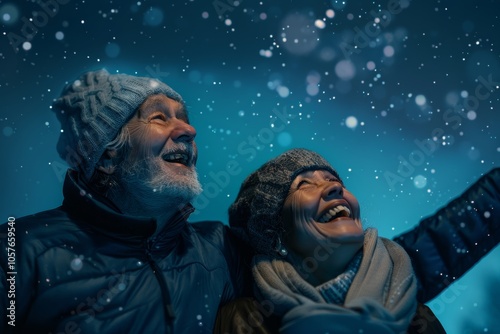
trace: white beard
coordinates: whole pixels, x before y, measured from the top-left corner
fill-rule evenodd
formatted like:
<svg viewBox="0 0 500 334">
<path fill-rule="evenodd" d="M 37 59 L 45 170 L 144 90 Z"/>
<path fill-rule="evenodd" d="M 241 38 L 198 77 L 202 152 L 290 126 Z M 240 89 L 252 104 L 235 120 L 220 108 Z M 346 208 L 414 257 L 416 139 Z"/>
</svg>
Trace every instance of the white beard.
<svg viewBox="0 0 500 334">
<path fill-rule="evenodd" d="M 120 181 L 124 187 L 128 196 L 132 197 L 134 201 L 140 203 L 138 210 L 150 211 L 160 213 L 165 210 L 172 210 L 173 204 L 179 209 L 183 207 L 203 191 L 198 178 L 196 170 L 194 166 L 190 168 L 182 168 L 182 172 L 174 171 L 168 165 L 161 157 L 154 157 L 150 156 L 142 160 L 131 162 L 125 160 L 119 168 Z"/>
</svg>

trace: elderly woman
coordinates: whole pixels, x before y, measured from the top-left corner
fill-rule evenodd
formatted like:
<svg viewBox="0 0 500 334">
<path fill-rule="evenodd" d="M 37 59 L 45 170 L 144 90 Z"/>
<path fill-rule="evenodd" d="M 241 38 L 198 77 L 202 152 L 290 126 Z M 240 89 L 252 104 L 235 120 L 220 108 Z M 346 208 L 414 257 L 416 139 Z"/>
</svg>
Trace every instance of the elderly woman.
<svg viewBox="0 0 500 334">
<path fill-rule="evenodd" d="M 364 230 L 361 223 L 359 204 L 355 196 L 346 189 L 339 175 L 326 160 L 316 153 L 302 149 L 293 149 L 268 162 L 247 178 L 242 185 L 238 197 L 229 209 L 230 224 L 244 236 L 254 248 L 255 254 L 252 261 L 252 271 L 255 284 L 255 296 L 257 300 L 241 299 L 229 304 L 220 311 L 215 331 L 223 333 L 349 333 L 444 333 L 444 329 L 428 308 L 416 302 L 417 284 L 410 259 L 404 250 L 394 242 L 378 236 L 376 229 L 370 228 Z"/>
</svg>

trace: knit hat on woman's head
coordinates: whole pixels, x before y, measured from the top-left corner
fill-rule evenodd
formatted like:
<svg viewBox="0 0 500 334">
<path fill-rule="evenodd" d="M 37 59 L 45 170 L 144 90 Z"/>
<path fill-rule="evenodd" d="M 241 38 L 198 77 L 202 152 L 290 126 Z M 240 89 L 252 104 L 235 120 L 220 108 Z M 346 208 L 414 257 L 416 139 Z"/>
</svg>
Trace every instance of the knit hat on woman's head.
<svg viewBox="0 0 500 334">
<path fill-rule="evenodd" d="M 301 173 L 310 170 L 326 170 L 337 176 L 339 175 L 326 160 L 317 153 L 304 149 L 292 149 L 267 162 L 246 178 L 242 185 L 235 201 L 229 208 L 229 224 L 244 234 L 257 253 L 272 255 L 277 238 L 281 235 L 284 227 L 281 215 L 281 211 L 293 180 Z"/>
<path fill-rule="evenodd" d="M 110 74 L 105 70 L 85 73 L 77 80 L 65 87 L 60 96 L 52 105 L 58 119 L 61 123 L 61 134 L 57 146 L 58 153 L 69 165 L 82 173 L 88 181 L 94 172 L 96 164 L 106 150 L 106 145 L 116 137 L 124 125 L 131 119 L 135 112 L 148 96 L 156 94 L 163 94 L 176 101 L 183 103 L 181 96 L 167 85 L 153 78 L 131 76 L 124 74 Z"/>
</svg>

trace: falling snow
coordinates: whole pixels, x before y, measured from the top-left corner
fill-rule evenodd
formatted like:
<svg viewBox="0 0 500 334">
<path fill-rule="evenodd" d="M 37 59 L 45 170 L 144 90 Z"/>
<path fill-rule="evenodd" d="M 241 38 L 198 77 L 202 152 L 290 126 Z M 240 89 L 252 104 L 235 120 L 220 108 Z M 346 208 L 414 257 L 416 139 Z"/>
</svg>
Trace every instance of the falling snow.
<svg viewBox="0 0 500 334">
<path fill-rule="evenodd" d="M 2 214 L 20 216 L 58 206 L 62 200 L 61 189 L 66 166 L 54 147 L 62 130 L 50 106 L 63 87 L 84 71 L 103 67 L 113 73 L 129 73 L 158 79 L 172 86 L 185 99 L 192 124 L 196 127 L 199 152 L 198 171 L 202 185 L 213 184 L 217 191 L 207 203 L 195 202 L 197 209 L 193 220 L 216 219 L 227 222 L 226 212 L 245 176 L 265 161 L 291 147 L 304 147 L 320 151 L 344 177 L 347 187 L 360 199 L 364 222 L 379 229 L 381 235 L 390 237 L 403 232 L 456 196 L 481 175 L 500 164 L 500 74 L 498 16 L 495 2 L 450 2 L 400 1 L 401 11 L 390 15 L 387 1 L 335 1 L 324 2 L 274 2 L 228 1 L 226 6 L 216 8 L 211 1 L 160 2 L 154 3 L 104 1 L 90 5 L 82 0 L 62 5 L 50 13 L 35 1 L 0 3 L 2 77 L 0 81 L 3 106 L 0 112 L 1 148 L 5 158 L 2 164 Z M 496 332 L 484 315 L 484 299 L 479 284 L 468 282 L 469 290 L 438 315 L 449 332 L 455 332 L 473 318 L 484 332 Z M 217 184 L 209 175 L 229 169 L 237 170 L 226 184 Z M 85 258 L 75 258 L 68 263 L 68 275 L 88 265 Z M 500 276 L 482 263 L 472 271 Z M 487 219 L 495 213 L 492 209 L 480 213 Z M 201 315 L 193 321 L 203 326 Z"/>
</svg>

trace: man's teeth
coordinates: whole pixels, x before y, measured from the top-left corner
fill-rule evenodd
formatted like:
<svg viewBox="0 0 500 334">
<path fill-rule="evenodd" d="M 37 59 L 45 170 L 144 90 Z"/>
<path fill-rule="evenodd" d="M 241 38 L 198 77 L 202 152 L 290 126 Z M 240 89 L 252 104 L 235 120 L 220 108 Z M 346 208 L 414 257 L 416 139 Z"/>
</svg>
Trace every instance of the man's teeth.
<svg viewBox="0 0 500 334">
<path fill-rule="evenodd" d="M 351 214 L 350 209 L 343 205 L 340 205 L 336 207 L 331 209 L 326 213 L 322 216 L 319 218 L 318 222 L 324 223 L 329 221 L 333 218 L 344 217 L 350 217 Z"/>
<path fill-rule="evenodd" d="M 163 156 L 163 160 L 167 161 L 168 162 L 176 162 L 181 163 L 186 165 L 189 160 L 189 158 L 187 154 L 177 153 L 173 154 L 167 154 Z"/>
</svg>

